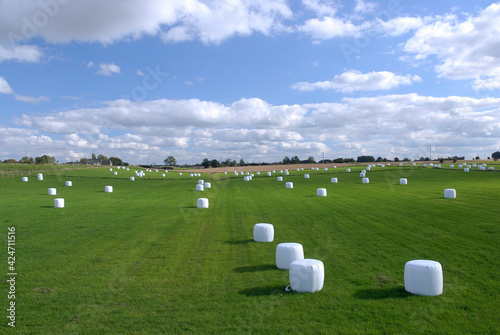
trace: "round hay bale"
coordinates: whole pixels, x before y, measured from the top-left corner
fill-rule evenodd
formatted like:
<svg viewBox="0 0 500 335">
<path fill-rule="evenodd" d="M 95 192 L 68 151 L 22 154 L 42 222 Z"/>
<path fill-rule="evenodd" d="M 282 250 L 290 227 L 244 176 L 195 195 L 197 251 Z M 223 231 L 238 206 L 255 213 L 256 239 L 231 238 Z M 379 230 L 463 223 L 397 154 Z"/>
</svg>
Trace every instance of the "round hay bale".
<svg viewBox="0 0 500 335">
<path fill-rule="evenodd" d="M 204 185 L 200 184 L 197 184 L 196 187 L 196 191 L 204 191 Z"/>
<path fill-rule="evenodd" d="M 489 169 L 487 170 L 492 170 L 496 169 L 492 166 L 487 168 Z"/>
<path fill-rule="evenodd" d="M 208 198 L 198 198 L 197 201 L 197 207 L 200 208 L 209 208 L 209 202 Z"/>
<path fill-rule="evenodd" d="M 449 166 L 450 168 L 454 168 L 454 164 L 450 164 Z"/>
<path fill-rule="evenodd" d="M 133 177 L 130 177 L 130 180 L 133 181 L 135 180 L 135 177 L 131 176 Z"/>
<path fill-rule="evenodd" d="M 272 224 L 266 223 L 258 223 L 254 225 L 253 233 L 254 241 L 259 242 L 272 242 L 274 238 L 274 228 Z"/>
<path fill-rule="evenodd" d="M 113 172 L 114 175 L 118 175 L 118 172 L 114 171 L 116 172 Z"/>
<path fill-rule="evenodd" d="M 286 189 L 293 189 L 293 182 L 286 182 Z"/>
<path fill-rule="evenodd" d="M 442 267 L 439 262 L 428 260 L 413 260 L 405 263 L 404 274 L 404 280 L 405 290 L 411 294 L 427 296 L 436 296 L 442 294 L 443 290 L 443 280 Z"/>
<path fill-rule="evenodd" d="M 464 168 L 464 172 L 469 172 L 469 168 Z"/>
<path fill-rule="evenodd" d="M 270 171 L 266 173 L 266 176 L 271 176 L 272 175 Z"/>
<path fill-rule="evenodd" d="M 309 174 L 304 174 L 304 178 L 307 179 L 311 178 L 310 177 Z"/>
<path fill-rule="evenodd" d="M 65 184 L 65 186 L 70 187 L 72 186 L 72 181 L 66 181 Z"/>
<path fill-rule="evenodd" d="M 347 172 L 349 173 L 350 171 L 351 173 L 351 169 L 349 168 L 347 168 L 346 171 Z"/>
<path fill-rule="evenodd" d="M 313 259 L 299 259 L 290 263 L 289 274 L 290 283 L 291 289 L 297 292 L 309 292 L 311 293 L 322 290 L 324 281 L 324 265 L 321 261 Z"/>
<path fill-rule="evenodd" d="M 244 181 L 250 181 L 251 180 L 250 176 L 245 176 L 244 179 Z"/>
<path fill-rule="evenodd" d="M 367 177 L 363 178 L 362 179 L 362 183 L 364 184 L 368 184 L 369 182 L 369 178 L 365 178 Z"/>
<path fill-rule="evenodd" d="M 317 196 L 327 197 L 325 196 L 327 196 L 327 192 L 326 188 L 318 188 L 317 191 Z"/>
<path fill-rule="evenodd" d="M 278 269 L 289 269 L 292 262 L 296 260 L 304 259 L 304 254 L 302 245 L 298 243 L 279 243 L 276 248 L 276 265 Z"/>
<path fill-rule="evenodd" d="M 361 178 L 365 177 L 365 173 L 363 172 L 361 172 L 360 175 Z"/>
<path fill-rule="evenodd" d="M 37 175 L 37 179 L 40 181 L 43 181 L 43 174 L 42 173 L 38 173 Z"/>
<path fill-rule="evenodd" d="M 105 192 L 108 193 L 112 193 L 113 191 L 113 186 L 105 186 Z"/>
<path fill-rule="evenodd" d="M 445 189 L 444 192 L 444 198 L 456 198 L 456 190 L 454 189 Z"/>
<path fill-rule="evenodd" d="M 400 178 L 400 185 L 407 185 L 407 178 Z"/>
<path fill-rule="evenodd" d="M 331 178 L 331 183 L 338 183 L 338 178 Z"/>
<path fill-rule="evenodd" d="M 22 182 L 28 182 L 28 177 L 22 177 Z"/>
<path fill-rule="evenodd" d="M 277 179 L 277 181 L 281 181 L 279 182 L 283 181 L 283 177 L 282 176 L 278 176 Z"/>
<path fill-rule="evenodd" d="M 205 182 L 204 184 L 204 188 L 209 189 L 211 188 L 211 183 L 209 182 Z"/>
<path fill-rule="evenodd" d="M 55 198 L 54 201 L 54 207 L 57 208 L 64 208 L 65 204 L 64 199 L 62 198 Z"/>
<path fill-rule="evenodd" d="M 200 180 L 202 179 L 198 180 L 198 184 L 204 185 L 202 184 L 204 184 L 204 180 Z"/>
<path fill-rule="evenodd" d="M 165 177 L 166 177 L 166 174 L 163 174 L 160 176 Z"/>
<path fill-rule="evenodd" d="M 56 192 L 57 194 L 56 188 L 48 188 L 48 195 L 56 195 Z"/>
</svg>

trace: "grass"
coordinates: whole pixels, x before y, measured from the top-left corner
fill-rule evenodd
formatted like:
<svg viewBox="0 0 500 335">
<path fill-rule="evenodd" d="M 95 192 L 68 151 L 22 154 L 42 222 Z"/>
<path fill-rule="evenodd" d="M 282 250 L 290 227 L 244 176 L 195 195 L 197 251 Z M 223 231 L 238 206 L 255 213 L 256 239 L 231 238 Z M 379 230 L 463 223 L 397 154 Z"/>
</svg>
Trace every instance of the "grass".
<svg viewBox="0 0 500 335">
<path fill-rule="evenodd" d="M 212 189 L 195 192 L 196 177 L 169 172 L 166 176 L 153 172 L 133 182 L 128 179 L 134 172 L 119 171 L 116 177 L 107 169 L 52 171 L 41 182 L 32 177 L 28 183 L 21 183 L 20 177 L 0 179 L 0 203 L 3 231 L 7 237 L 7 226 L 16 226 L 16 281 L 17 332 L 24 334 L 90 333 L 94 334 L 237 333 L 283 334 L 288 333 L 314 334 L 323 333 L 346 334 L 382 333 L 397 334 L 476 334 L 495 333 L 500 329 L 499 282 L 499 201 L 500 174 L 494 171 L 473 171 L 465 173 L 459 169 L 377 167 L 367 173 L 371 183 L 362 185 L 358 167 L 351 167 L 351 174 L 340 168 L 316 171 L 293 171 L 280 182 L 264 173 L 248 182 L 231 174 L 199 177 L 212 183 Z M 283 291 L 289 283 L 288 272 L 275 268 L 275 246 L 282 242 L 298 242 L 303 245 L 306 258 L 317 258 L 325 263 L 325 284 L 321 292 L 301 294 Z M 404 263 L 413 259 L 433 259 L 443 264 L 444 293 L 437 297 L 412 296 L 403 289 Z M 257 243 L 252 240 L 253 224 L 267 221 L 275 226 L 275 240 L 271 243 Z M 53 196 L 47 196 L 47 187 L 55 187 L 66 203 L 65 209 L 53 209 Z M 209 197 L 210 209 L 196 209 L 197 197 Z M 444 188 L 456 188 L 457 199 L 443 199 Z M 318 187 L 327 188 L 328 197 L 315 197 Z M 6 279 L 6 252 L 0 275 Z M 114 186 L 114 193 L 103 193 L 106 185 Z M 408 185 L 398 185 L 401 177 L 408 178 Z M 294 189 L 285 189 L 286 180 L 294 183 Z M 7 294 L 3 294 L 0 303 L 7 307 Z M 64 187 L 65 180 L 73 180 L 73 187 Z M 338 184 L 330 184 L 330 177 L 338 177 Z M 311 179 L 303 179 L 303 173 L 310 173 Z"/>
</svg>

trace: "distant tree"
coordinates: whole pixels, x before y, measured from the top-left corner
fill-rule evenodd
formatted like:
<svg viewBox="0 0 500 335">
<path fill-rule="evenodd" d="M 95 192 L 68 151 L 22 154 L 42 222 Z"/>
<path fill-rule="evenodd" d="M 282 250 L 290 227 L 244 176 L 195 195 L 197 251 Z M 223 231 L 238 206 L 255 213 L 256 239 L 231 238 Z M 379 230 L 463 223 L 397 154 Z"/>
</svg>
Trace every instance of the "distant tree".
<svg viewBox="0 0 500 335">
<path fill-rule="evenodd" d="M 453 163 L 456 163 L 457 161 L 457 157 L 455 157 L 457 156 L 453 157 Z"/>
<path fill-rule="evenodd" d="M 427 157 L 426 156 L 425 161 L 430 161 L 430 159 L 431 158 Z"/>
<path fill-rule="evenodd" d="M 81 158 L 80 160 L 80 164 L 85 164 L 87 162 L 87 158 Z"/>
<path fill-rule="evenodd" d="M 44 155 L 40 157 L 35 157 L 35 163 L 38 164 L 55 164 L 57 163 L 55 157 Z"/>
<path fill-rule="evenodd" d="M 313 156 L 309 156 L 307 160 L 307 163 L 313 164 L 316 163 L 316 162 Z"/>
<path fill-rule="evenodd" d="M 394 160 L 394 162 L 398 162 L 401 160 L 397 157 L 395 157 Z"/>
<path fill-rule="evenodd" d="M 168 166 L 175 166 L 177 163 L 175 157 L 171 156 L 169 156 L 164 160 L 164 164 Z"/>
<path fill-rule="evenodd" d="M 497 151 L 493 153 L 492 152 L 491 156 L 495 161 L 499 159 L 500 159 L 500 151 Z"/>
<path fill-rule="evenodd" d="M 91 158 L 92 160 L 96 160 L 97 159 L 95 154 L 93 153 L 92 152 Z"/>
<path fill-rule="evenodd" d="M 375 160 L 376 159 L 372 156 L 358 156 L 356 161 L 359 162 L 374 162 Z"/>
<path fill-rule="evenodd" d="M 204 158 L 201 164 L 204 168 L 208 168 L 210 165 L 210 160 L 209 162 L 208 158 Z"/>
<path fill-rule="evenodd" d="M 19 160 L 20 163 L 29 164 L 34 164 L 35 162 L 33 157 L 24 156 L 24 157 Z"/>
<path fill-rule="evenodd" d="M 104 160 L 108 160 L 108 157 L 104 155 L 100 154 L 97 158 L 97 159 Z"/>
<path fill-rule="evenodd" d="M 403 161 L 406 162 L 410 161 L 410 159 L 408 158 L 403 158 Z"/>
<path fill-rule="evenodd" d="M 240 159 L 239 165 L 241 166 L 245 166 L 246 164 L 244 160 L 242 159 Z"/>
<path fill-rule="evenodd" d="M 19 162 L 15 159 L 6 159 L 8 160 L 4 160 L 3 163 L 17 163 Z"/>
<path fill-rule="evenodd" d="M 383 161 L 382 157 L 379 156 L 376 160 L 376 162 L 382 162 Z"/>
<path fill-rule="evenodd" d="M 210 166 L 213 167 L 219 167 L 220 165 L 219 161 L 218 161 L 215 159 L 214 159 L 210 162 Z"/>
<path fill-rule="evenodd" d="M 335 159 L 332 161 L 335 163 L 344 163 L 344 159 L 340 157 Z"/>
<path fill-rule="evenodd" d="M 282 164 L 290 164 L 291 162 L 290 158 L 287 156 L 286 155 L 283 159 Z"/>
<path fill-rule="evenodd" d="M 440 158 L 439 161 L 440 163 L 444 163 L 444 158 Z"/>
<path fill-rule="evenodd" d="M 295 157 L 291 158 L 291 164 L 299 164 L 300 162 L 300 160 L 298 156 L 293 156 Z"/>
<path fill-rule="evenodd" d="M 478 156 L 476 156 L 475 159 L 478 160 L 481 158 Z"/>
<path fill-rule="evenodd" d="M 112 165 L 118 166 L 123 165 L 123 161 L 119 158 L 115 157 L 110 157 L 109 159 L 112 163 Z"/>
</svg>

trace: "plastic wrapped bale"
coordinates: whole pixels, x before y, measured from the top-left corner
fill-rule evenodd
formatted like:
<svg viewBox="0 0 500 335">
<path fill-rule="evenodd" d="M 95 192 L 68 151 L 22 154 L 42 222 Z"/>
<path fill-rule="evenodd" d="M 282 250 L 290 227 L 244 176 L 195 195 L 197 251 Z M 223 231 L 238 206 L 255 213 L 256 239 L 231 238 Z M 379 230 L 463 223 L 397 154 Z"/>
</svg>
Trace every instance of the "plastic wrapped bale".
<svg viewBox="0 0 500 335">
<path fill-rule="evenodd" d="M 417 295 L 430 296 L 436 296 L 442 294 L 443 290 L 443 280 L 442 267 L 440 263 L 432 260 L 413 260 L 405 263 L 404 276 L 404 280 L 405 290 L 410 293 Z"/>
<path fill-rule="evenodd" d="M 57 208 L 64 208 L 65 204 L 64 199 L 62 198 L 58 198 L 54 199 L 54 207 Z"/>
<path fill-rule="evenodd" d="M 271 176 L 272 175 L 270 171 L 266 173 L 266 176 Z"/>
<path fill-rule="evenodd" d="M 277 268 L 282 269 L 289 269 L 290 265 L 293 261 L 298 260 L 304 259 L 304 254 L 302 245 L 298 243 L 279 243 L 276 248 L 276 264 Z"/>
<path fill-rule="evenodd" d="M 208 198 L 198 198 L 197 201 L 197 208 L 207 208 L 209 207 L 209 203 Z"/>
<path fill-rule="evenodd" d="M 163 174 L 160 176 L 165 177 L 166 177 L 166 174 Z"/>
<path fill-rule="evenodd" d="M 118 172 L 115 171 L 115 172 L 112 173 L 116 176 L 117 174 L 118 176 Z"/>
<path fill-rule="evenodd" d="M 110 167 L 109 171 L 113 171 L 112 167 L 111 169 Z"/>
<path fill-rule="evenodd" d="M 254 225 L 253 233 L 254 241 L 259 242 L 272 242 L 274 238 L 274 228 L 272 224 L 266 223 L 258 223 Z"/>
<path fill-rule="evenodd" d="M 426 168 L 427 166 L 427 164 L 422 164 L 424 165 L 422 166 Z"/>
<path fill-rule="evenodd" d="M 130 177 L 130 180 L 133 181 L 135 180 L 135 177 L 131 176 L 133 177 Z"/>
<path fill-rule="evenodd" d="M 209 189 L 211 188 L 211 183 L 209 182 L 205 182 L 204 184 L 204 188 Z"/>
<path fill-rule="evenodd" d="M 489 169 L 487 170 L 492 170 L 496 169 L 492 166 L 487 168 Z"/>
<path fill-rule="evenodd" d="M 472 167 L 476 168 L 477 166 L 477 164 L 472 164 Z"/>
<path fill-rule="evenodd" d="M 182 176 L 182 173 L 179 173 L 180 176 Z"/>
<path fill-rule="evenodd" d="M 328 168 L 324 168 L 324 171 L 328 171 Z"/>
<path fill-rule="evenodd" d="M 327 192 L 326 188 L 318 188 L 317 191 L 317 196 L 321 196 L 325 197 L 327 196 Z"/>
<path fill-rule="evenodd" d="M 196 187 L 196 191 L 204 191 L 204 185 L 200 184 L 197 184 Z"/>
<path fill-rule="evenodd" d="M 256 172 L 256 175 L 260 175 L 260 172 Z"/>
<path fill-rule="evenodd" d="M 113 191 L 113 186 L 105 186 L 105 192 L 108 193 L 112 193 Z"/>
<path fill-rule="evenodd" d="M 331 178 L 331 183 L 338 183 L 338 178 Z"/>
<path fill-rule="evenodd" d="M 204 184 L 204 180 L 200 180 L 202 179 L 198 180 L 198 184 L 204 185 L 202 184 Z"/>
<path fill-rule="evenodd" d="M 469 172 L 469 168 L 464 168 L 464 172 Z"/>
<path fill-rule="evenodd" d="M 311 293 L 322 290 L 324 281 L 324 266 L 323 262 L 315 259 L 299 259 L 291 262 L 289 270 L 289 276 L 291 289 L 297 292 L 309 292 Z"/>
<path fill-rule="evenodd" d="M 454 168 L 454 164 L 450 164 L 449 166 L 450 168 Z"/>
<path fill-rule="evenodd" d="M 293 189 L 293 182 L 286 182 L 286 189 Z"/>
<path fill-rule="evenodd" d="M 244 181 L 250 181 L 251 180 L 250 176 L 245 176 L 244 179 Z"/>
<path fill-rule="evenodd" d="M 48 195 L 56 195 L 56 192 L 57 194 L 56 188 L 48 188 Z"/>
<path fill-rule="evenodd" d="M 28 182 L 28 177 L 22 177 L 22 182 Z"/>
<path fill-rule="evenodd" d="M 346 171 L 347 172 L 349 173 L 350 171 L 351 173 L 351 169 L 347 168 Z"/>
<path fill-rule="evenodd" d="M 363 178 L 362 179 L 362 183 L 364 184 L 368 184 L 369 182 L 369 178 L 365 178 L 367 177 Z"/>
<path fill-rule="evenodd" d="M 289 175 L 289 171 L 285 171 L 285 175 L 289 176 L 287 175 Z"/>
<path fill-rule="evenodd" d="M 400 185 L 407 185 L 407 178 L 400 178 Z"/>
<path fill-rule="evenodd" d="M 37 175 L 37 179 L 40 181 L 44 180 L 43 179 L 43 174 L 39 173 Z"/>
<path fill-rule="evenodd" d="M 281 181 L 279 182 L 283 181 L 283 177 L 282 176 L 278 176 L 277 179 L 277 181 Z"/>
<path fill-rule="evenodd" d="M 360 177 L 363 177 L 361 178 L 365 177 L 365 173 L 363 172 L 361 172 L 360 175 Z"/>
<path fill-rule="evenodd" d="M 310 177 L 309 174 L 304 174 L 304 178 L 307 179 L 311 178 Z"/>
<path fill-rule="evenodd" d="M 66 181 L 65 184 L 65 186 L 70 187 L 72 186 L 72 181 Z"/>
<path fill-rule="evenodd" d="M 444 192 L 444 198 L 456 198 L 456 190 L 454 189 L 445 189 Z"/>
</svg>

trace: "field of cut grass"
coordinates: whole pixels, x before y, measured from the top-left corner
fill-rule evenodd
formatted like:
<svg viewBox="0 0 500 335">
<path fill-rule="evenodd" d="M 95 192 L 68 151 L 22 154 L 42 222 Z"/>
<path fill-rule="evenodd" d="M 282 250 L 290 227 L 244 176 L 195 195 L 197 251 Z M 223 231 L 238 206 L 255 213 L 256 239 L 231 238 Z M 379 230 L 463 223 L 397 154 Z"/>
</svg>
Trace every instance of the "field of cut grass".
<svg viewBox="0 0 500 335">
<path fill-rule="evenodd" d="M 262 173 L 247 182 L 232 173 L 192 177 L 186 172 L 146 172 L 146 177 L 129 180 L 134 171 L 104 169 L 51 171 L 39 182 L 34 174 L 26 184 L 18 177 L 0 179 L 3 258 L 0 268 L 4 290 L 0 302 L 5 314 L 1 332 L 8 331 L 7 237 L 8 227 L 16 228 L 16 332 L 23 334 L 174 334 L 182 333 L 211 334 L 236 333 L 282 334 L 289 333 L 312 334 L 477 334 L 496 333 L 500 327 L 500 218 L 500 172 L 486 171 L 391 166 L 374 168 L 366 173 L 371 183 L 362 185 L 359 173 L 362 167 L 353 167 L 350 174 L 343 168 L 314 171 L 291 171 L 287 177 L 277 170 L 271 178 Z M 320 292 L 300 294 L 283 290 L 289 283 L 288 272 L 275 267 L 275 246 L 282 242 L 297 242 L 303 244 L 305 257 L 319 259 L 325 264 L 325 284 Z M 436 298 L 411 295 L 404 290 L 403 279 L 404 263 L 414 259 L 438 260 L 443 266 L 444 292 Z M 273 243 L 254 243 L 252 233 L 254 223 L 266 222 L 274 224 L 275 236 Z M 57 197 L 65 198 L 65 209 L 53 209 L 53 196 L 46 195 L 49 187 L 57 188 Z M 194 191 L 198 178 L 211 182 L 213 188 L 200 192 Z M 196 200 L 204 196 L 211 202 L 208 209 L 196 209 Z M 457 199 L 443 199 L 444 188 L 456 188 Z M 327 188 L 328 197 L 316 197 L 316 188 Z M 103 192 L 106 185 L 114 186 L 114 193 Z M 284 189 L 287 181 L 294 182 L 294 189 Z M 408 178 L 408 185 L 399 185 L 399 178 Z M 64 187 L 65 180 L 73 181 L 73 187 Z M 338 177 L 338 184 L 329 183 L 332 177 Z M 283 175 L 283 183 L 276 180 L 277 175 Z"/>
</svg>

